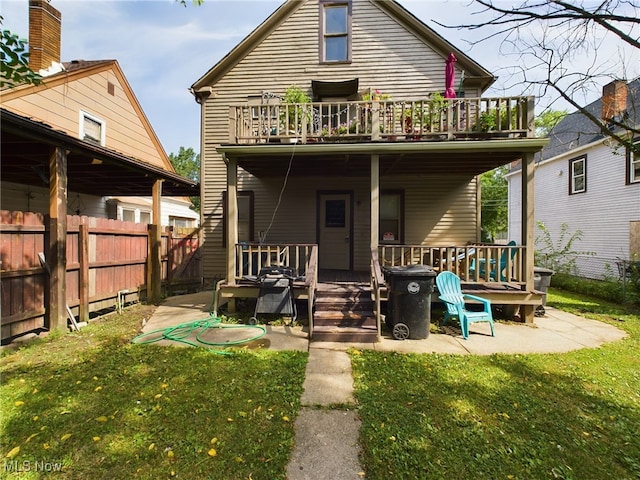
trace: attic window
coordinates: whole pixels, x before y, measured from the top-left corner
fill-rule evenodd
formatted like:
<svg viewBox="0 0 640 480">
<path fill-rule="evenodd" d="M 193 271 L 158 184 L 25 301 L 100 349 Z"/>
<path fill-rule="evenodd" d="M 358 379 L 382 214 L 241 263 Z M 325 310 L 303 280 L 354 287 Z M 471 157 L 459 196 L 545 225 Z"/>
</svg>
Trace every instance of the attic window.
<svg viewBox="0 0 640 480">
<path fill-rule="evenodd" d="M 103 146 L 105 145 L 105 122 L 97 117 L 83 111 L 80 111 L 79 116 L 79 139 Z"/>
<path fill-rule="evenodd" d="M 321 40 L 320 51 L 321 49 L 320 60 L 323 63 L 332 63 L 349 62 L 351 59 L 351 2 L 340 2 L 325 0 L 320 0 L 320 24 Z"/>
</svg>

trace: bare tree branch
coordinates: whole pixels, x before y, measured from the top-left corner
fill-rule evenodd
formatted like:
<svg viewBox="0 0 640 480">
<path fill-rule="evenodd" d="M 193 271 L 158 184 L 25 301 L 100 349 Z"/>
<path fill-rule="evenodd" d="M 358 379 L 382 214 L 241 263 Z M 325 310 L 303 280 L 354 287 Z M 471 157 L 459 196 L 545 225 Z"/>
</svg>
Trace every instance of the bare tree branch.
<svg viewBox="0 0 640 480">
<path fill-rule="evenodd" d="M 500 40 L 499 54 L 504 58 L 511 57 L 512 64 L 502 68 L 508 75 L 499 79 L 506 90 L 517 87 L 552 104 L 563 101 L 572 106 L 597 126 L 598 131 L 635 151 L 639 147 L 633 144 L 633 137 L 640 135 L 638 118 L 639 105 L 626 116 L 604 119 L 584 107 L 586 99 L 601 89 L 601 85 L 620 79 L 639 76 L 639 63 L 635 58 L 640 48 L 640 0 L 601 0 L 597 3 L 580 0 L 521 0 L 517 5 L 496 0 L 474 0 L 474 4 L 482 8 L 472 14 L 479 16 L 477 22 L 454 25 L 437 24 L 443 27 L 459 30 L 486 31 L 486 35 L 478 40 L 467 42 L 473 46 L 491 40 Z M 628 62 L 629 54 L 634 60 Z"/>
</svg>

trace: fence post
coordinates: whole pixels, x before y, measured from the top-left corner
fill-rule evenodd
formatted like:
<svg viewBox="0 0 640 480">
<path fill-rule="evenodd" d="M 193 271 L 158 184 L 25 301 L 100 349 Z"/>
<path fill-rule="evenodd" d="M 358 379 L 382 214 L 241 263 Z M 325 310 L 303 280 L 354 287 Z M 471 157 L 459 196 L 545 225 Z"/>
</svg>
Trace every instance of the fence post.
<svg viewBox="0 0 640 480">
<path fill-rule="evenodd" d="M 67 252 L 66 248 L 67 220 L 66 210 L 67 200 L 67 158 L 65 149 L 58 147 L 52 152 L 49 163 L 49 241 L 47 259 L 50 269 L 49 286 L 50 292 L 47 325 L 50 330 L 66 331 L 67 325 L 66 294 L 66 274 Z"/>
<path fill-rule="evenodd" d="M 79 262 L 79 322 L 88 322 L 89 318 L 89 241 L 88 226 L 85 224 L 80 224 L 79 227 L 78 246 Z"/>
<path fill-rule="evenodd" d="M 175 253 L 175 249 L 173 244 L 174 240 L 173 233 L 173 226 L 169 226 L 167 229 L 167 295 L 170 296 L 172 295 L 172 285 L 174 274 L 174 268 L 176 264 Z"/>
</svg>

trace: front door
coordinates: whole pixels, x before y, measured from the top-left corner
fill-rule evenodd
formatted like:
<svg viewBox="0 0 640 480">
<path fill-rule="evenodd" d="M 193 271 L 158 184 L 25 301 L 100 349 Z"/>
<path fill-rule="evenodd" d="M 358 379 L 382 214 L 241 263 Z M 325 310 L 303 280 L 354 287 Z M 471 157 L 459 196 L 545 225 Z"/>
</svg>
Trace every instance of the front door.
<svg viewBox="0 0 640 480">
<path fill-rule="evenodd" d="M 318 215 L 318 261 L 320 269 L 330 269 L 349 270 L 353 267 L 351 263 L 352 241 L 352 192 L 324 193 L 320 192 L 319 196 Z"/>
</svg>

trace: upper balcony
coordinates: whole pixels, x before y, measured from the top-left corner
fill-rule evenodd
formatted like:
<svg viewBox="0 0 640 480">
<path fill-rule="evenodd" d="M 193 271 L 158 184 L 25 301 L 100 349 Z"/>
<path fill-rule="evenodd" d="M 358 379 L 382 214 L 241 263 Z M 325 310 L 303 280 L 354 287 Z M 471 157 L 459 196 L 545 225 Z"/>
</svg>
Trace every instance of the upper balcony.
<svg viewBox="0 0 640 480">
<path fill-rule="evenodd" d="M 294 103 L 265 103 L 230 106 L 230 131 L 229 144 L 281 143 L 314 143 L 436 141 L 449 141 L 535 137 L 534 124 L 534 97 L 462 98 L 445 99 L 437 94 L 423 100 L 388 100 Z"/>
</svg>

